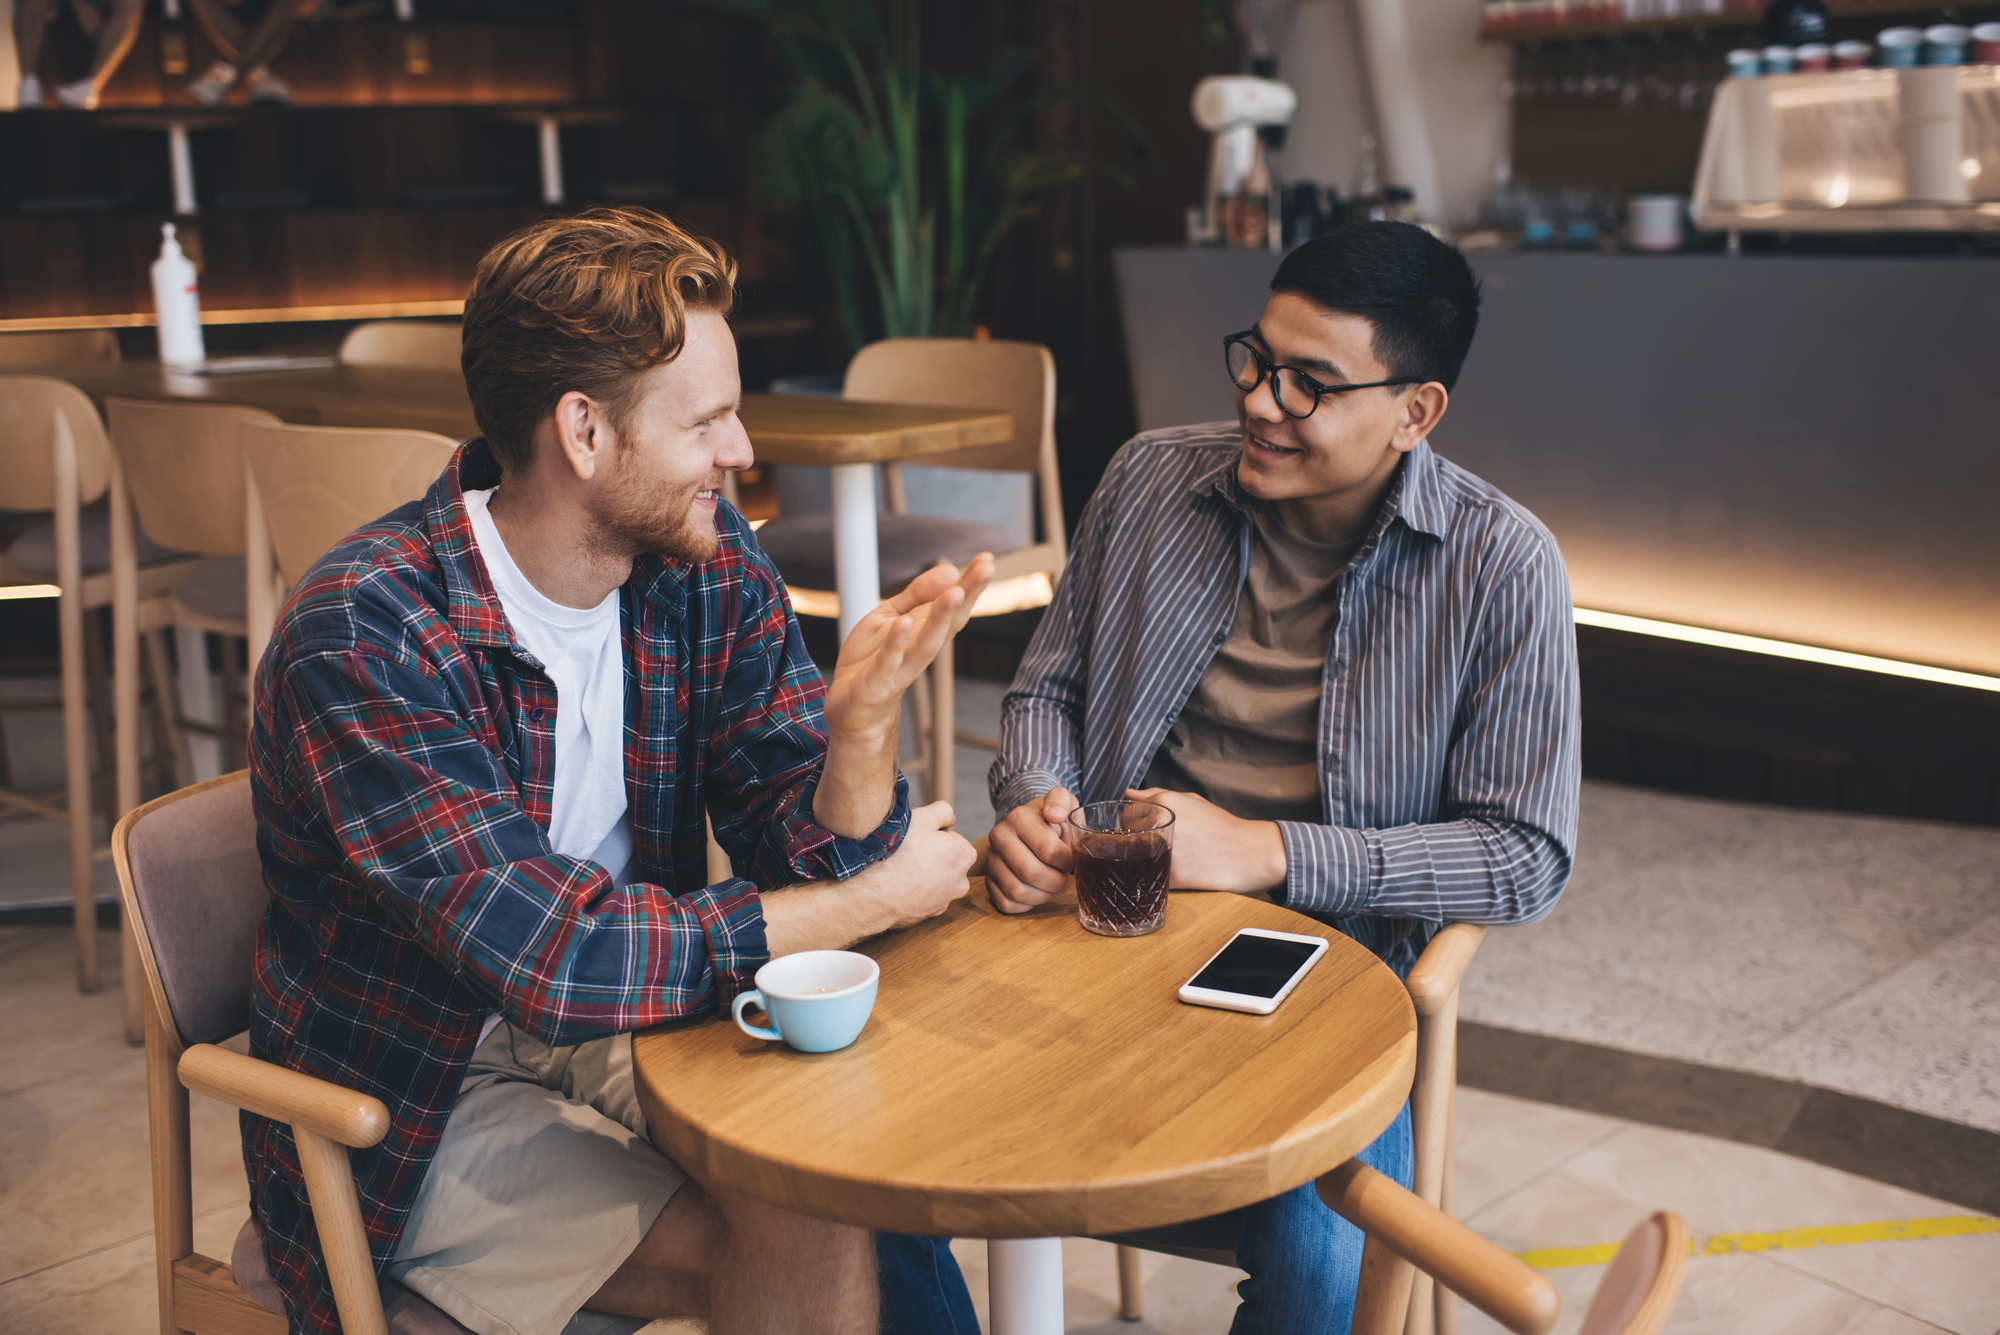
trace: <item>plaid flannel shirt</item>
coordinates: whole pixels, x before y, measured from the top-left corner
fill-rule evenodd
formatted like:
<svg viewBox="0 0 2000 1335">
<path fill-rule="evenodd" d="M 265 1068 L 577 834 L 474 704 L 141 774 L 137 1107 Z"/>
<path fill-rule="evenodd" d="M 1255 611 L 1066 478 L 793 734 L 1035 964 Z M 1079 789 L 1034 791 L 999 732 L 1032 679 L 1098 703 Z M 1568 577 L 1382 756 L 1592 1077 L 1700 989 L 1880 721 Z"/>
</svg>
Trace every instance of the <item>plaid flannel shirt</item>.
<svg viewBox="0 0 2000 1335">
<path fill-rule="evenodd" d="M 476 547 L 462 492 L 499 482 L 491 451 L 478 439 L 465 443 L 426 496 L 361 529 L 320 560 L 289 597 L 259 671 L 250 758 L 261 858 L 271 895 L 255 961 L 251 1047 L 254 1056 L 380 1097 L 392 1115 L 385 1140 L 350 1155 L 375 1266 L 388 1264 L 443 1131 L 484 1016 L 495 1011 L 547 1044 L 574 1044 L 726 1005 L 768 957 L 758 892 L 803 880 L 846 877 L 895 850 L 908 826 L 908 789 L 899 775 L 889 818 L 866 840 L 841 839 L 816 824 L 811 810 L 825 748 L 821 677 L 809 659 L 777 573 L 736 511 L 719 505 L 720 550 L 702 565 L 642 557 L 620 592 L 626 664 L 625 778 L 643 883 L 620 886 L 595 862 L 553 853 L 548 841 L 557 693 L 539 663 L 515 642 Z M 293 1330 L 332 1335 L 339 1329 L 290 1127 L 246 1112 L 241 1122 L 253 1203 Z M 739 876 L 706 885 L 704 811 Z"/>
</svg>

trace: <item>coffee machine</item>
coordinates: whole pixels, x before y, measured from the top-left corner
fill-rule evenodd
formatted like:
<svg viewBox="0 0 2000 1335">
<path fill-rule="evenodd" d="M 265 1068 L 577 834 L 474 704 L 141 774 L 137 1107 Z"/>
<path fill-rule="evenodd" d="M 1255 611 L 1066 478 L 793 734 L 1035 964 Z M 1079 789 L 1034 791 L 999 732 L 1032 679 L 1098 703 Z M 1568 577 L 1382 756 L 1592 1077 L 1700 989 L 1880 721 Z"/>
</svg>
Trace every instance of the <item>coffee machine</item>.
<svg viewBox="0 0 2000 1335">
<path fill-rule="evenodd" d="M 1198 225 L 1191 229 L 1191 240 L 1201 244 L 1220 244 L 1242 248 L 1280 248 L 1281 213 L 1277 182 L 1266 157 L 1260 128 L 1289 125 L 1297 107 L 1297 95 L 1290 86 L 1271 77 L 1243 76 L 1210 76 L 1197 83 L 1190 104 L 1195 121 L 1212 136 L 1206 191 Z"/>
</svg>

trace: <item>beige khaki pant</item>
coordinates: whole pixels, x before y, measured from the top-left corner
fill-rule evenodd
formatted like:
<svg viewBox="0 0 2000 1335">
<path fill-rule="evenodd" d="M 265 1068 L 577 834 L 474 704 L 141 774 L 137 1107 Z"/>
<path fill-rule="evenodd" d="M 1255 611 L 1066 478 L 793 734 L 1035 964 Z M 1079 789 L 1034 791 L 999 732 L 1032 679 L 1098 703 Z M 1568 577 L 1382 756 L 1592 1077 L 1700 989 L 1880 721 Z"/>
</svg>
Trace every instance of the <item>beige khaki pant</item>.
<svg viewBox="0 0 2000 1335">
<path fill-rule="evenodd" d="M 583 1305 L 631 1253 L 687 1177 L 651 1145 L 635 1088 L 630 1034 L 552 1049 L 503 1021 L 476 1049 L 388 1274 L 479 1335 L 608 1335 L 635 1330 L 646 1322 L 582 1311 Z"/>
</svg>

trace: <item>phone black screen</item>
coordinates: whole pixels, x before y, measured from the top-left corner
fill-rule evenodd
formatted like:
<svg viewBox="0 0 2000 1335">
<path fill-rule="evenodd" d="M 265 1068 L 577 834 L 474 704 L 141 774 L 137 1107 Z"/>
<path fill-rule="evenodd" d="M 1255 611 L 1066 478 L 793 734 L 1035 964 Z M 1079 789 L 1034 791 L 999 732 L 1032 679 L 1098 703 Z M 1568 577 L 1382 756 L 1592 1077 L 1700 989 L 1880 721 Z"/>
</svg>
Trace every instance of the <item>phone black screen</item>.
<svg viewBox="0 0 2000 1335">
<path fill-rule="evenodd" d="M 1239 934 L 1190 981 L 1192 987 L 1264 998 L 1275 997 L 1296 971 L 1320 947 L 1313 943 Z"/>
</svg>

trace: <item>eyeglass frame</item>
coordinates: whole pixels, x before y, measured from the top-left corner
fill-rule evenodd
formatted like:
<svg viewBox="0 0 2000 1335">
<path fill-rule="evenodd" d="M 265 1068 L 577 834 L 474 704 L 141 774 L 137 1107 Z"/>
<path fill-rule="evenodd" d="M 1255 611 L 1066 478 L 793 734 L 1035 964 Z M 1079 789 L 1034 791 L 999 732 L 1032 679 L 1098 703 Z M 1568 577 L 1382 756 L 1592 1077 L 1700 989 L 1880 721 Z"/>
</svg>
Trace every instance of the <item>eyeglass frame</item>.
<svg viewBox="0 0 2000 1335">
<path fill-rule="evenodd" d="M 1269 379 L 1273 387 L 1272 398 L 1277 407 L 1293 420 L 1306 420 L 1312 416 L 1324 395 L 1341 394 L 1364 389 L 1428 383 L 1422 379 L 1404 378 L 1344 385 L 1323 385 L 1302 369 L 1273 362 L 1262 354 L 1251 341 L 1256 332 L 1254 328 L 1223 336 L 1226 370 L 1231 345 L 1242 345 L 1259 369 L 1258 379 L 1249 387 L 1244 388 L 1233 373 L 1230 377 L 1232 385 L 1246 394 L 1253 393 Z M 1276 372 L 1290 370 L 1312 394 L 1312 406 L 1304 413 L 1296 413 L 1286 406 L 1279 392 Z"/>
</svg>

